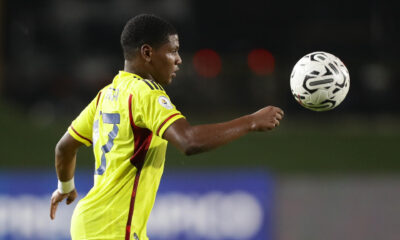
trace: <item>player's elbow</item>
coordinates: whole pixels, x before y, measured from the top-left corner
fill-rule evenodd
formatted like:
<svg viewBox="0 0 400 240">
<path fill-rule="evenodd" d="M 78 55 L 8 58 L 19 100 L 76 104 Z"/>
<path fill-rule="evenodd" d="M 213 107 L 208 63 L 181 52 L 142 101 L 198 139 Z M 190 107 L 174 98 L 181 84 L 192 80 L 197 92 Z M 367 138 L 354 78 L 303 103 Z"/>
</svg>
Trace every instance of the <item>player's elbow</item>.
<svg viewBox="0 0 400 240">
<path fill-rule="evenodd" d="M 205 150 L 204 144 L 196 138 L 196 135 L 188 135 L 190 136 L 186 137 L 185 143 L 183 147 L 183 153 L 187 156 L 188 156 L 204 152 Z"/>
<path fill-rule="evenodd" d="M 166 131 L 164 135 L 164 138 L 176 147 L 179 151 L 188 156 L 196 154 L 204 151 L 204 145 L 205 147 L 204 141 L 202 141 L 199 133 L 196 127 L 192 127 L 186 120 L 180 119 L 171 125 Z"/>
<path fill-rule="evenodd" d="M 183 134 L 176 138 L 172 139 L 171 142 L 180 152 L 187 156 L 193 155 L 201 152 L 202 150 L 202 148 L 200 144 L 196 141 L 195 136 L 194 138 L 192 134 Z"/>
<path fill-rule="evenodd" d="M 184 148 L 183 153 L 187 156 L 189 156 L 203 152 L 202 148 L 199 146 L 195 144 L 189 144 Z"/>
</svg>

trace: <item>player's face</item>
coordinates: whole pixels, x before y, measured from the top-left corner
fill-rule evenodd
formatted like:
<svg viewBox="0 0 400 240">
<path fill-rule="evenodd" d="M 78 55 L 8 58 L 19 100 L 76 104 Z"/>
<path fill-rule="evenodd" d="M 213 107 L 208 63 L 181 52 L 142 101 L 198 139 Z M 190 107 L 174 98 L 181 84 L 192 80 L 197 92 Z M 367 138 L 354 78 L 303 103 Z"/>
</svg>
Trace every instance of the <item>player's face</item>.
<svg viewBox="0 0 400 240">
<path fill-rule="evenodd" d="M 154 68 L 153 76 L 155 80 L 161 84 L 166 85 L 171 83 L 173 77 L 176 77 L 176 73 L 179 69 L 178 65 L 182 64 L 182 60 L 178 52 L 179 48 L 179 42 L 178 35 L 174 34 L 169 36 L 168 42 L 156 49 L 153 49 L 151 60 Z"/>
</svg>

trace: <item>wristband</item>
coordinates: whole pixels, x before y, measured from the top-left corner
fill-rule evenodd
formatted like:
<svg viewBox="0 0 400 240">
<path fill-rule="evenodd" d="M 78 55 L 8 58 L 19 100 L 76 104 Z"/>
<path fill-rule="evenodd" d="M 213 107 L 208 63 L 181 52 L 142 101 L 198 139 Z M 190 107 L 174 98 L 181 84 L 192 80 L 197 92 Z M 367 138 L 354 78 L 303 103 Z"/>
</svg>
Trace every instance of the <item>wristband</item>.
<svg viewBox="0 0 400 240">
<path fill-rule="evenodd" d="M 58 191 L 63 194 L 69 193 L 70 192 L 75 189 L 74 178 L 74 177 L 68 181 L 63 182 L 59 180 L 58 181 Z"/>
</svg>

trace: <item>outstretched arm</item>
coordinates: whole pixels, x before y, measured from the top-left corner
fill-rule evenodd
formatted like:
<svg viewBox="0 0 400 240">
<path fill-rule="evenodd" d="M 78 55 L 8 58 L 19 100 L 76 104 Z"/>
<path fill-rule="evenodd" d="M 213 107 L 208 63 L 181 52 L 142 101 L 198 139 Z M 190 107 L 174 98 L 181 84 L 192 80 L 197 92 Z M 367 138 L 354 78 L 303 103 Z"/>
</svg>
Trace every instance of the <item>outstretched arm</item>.
<svg viewBox="0 0 400 240">
<path fill-rule="evenodd" d="M 184 119 L 180 119 L 174 122 L 164 133 L 163 138 L 167 140 L 181 151 L 187 155 L 190 155 L 210 150 L 226 144 L 252 131 L 267 131 L 272 129 L 279 125 L 279 121 L 282 120 L 284 113 L 279 107 L 268 106 L 252 114 L 248 115 L 226 122 L 221 123 L 192 126 Z"/>
<path fill-rule="evenodd" d="M 55 153 L 55 165 L 57 174 L 59 181 L 64 182 L 73 181 L 74 174 L 75 170 L 76 160 L 76 154 L 79 147 L 82 146 L 82 143 L 76 140 L 67 132 L 66 132 L 60 140 L 56 146 Z M 54 219 L 58 204 L 66 198 L 67 198 L 66 203 L 69 204 L 73 202 L 77 196 L 77 193 L 74 187 L 71 191 L 63 193 L 58 189 L 53 192 L 51 200 L 50 213 L 51 219 Z"/>
</svg>

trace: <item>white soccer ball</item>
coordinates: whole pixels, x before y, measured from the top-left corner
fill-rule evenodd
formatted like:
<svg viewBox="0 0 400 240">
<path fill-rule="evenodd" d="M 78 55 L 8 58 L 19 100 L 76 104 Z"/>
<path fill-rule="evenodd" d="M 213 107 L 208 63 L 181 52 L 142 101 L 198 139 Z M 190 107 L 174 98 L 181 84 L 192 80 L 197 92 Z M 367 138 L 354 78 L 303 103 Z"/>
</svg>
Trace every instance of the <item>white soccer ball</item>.
<svg viewBox="0 0 400 240">
<path fill-rule="evenodd" d="M 325 111 L 330 110 L 338 106 L 344 99 L 349 91 L 350 83 L 349 73 L 346 67 L 339 58 L 329 53 L 323 52 L 314 52 L 306 55 L 299 60 L 294 67 L 291 74 L 290 81 L 291 91 L 296 100 L 303 106 L 314 111 Z"/>
</svg>

